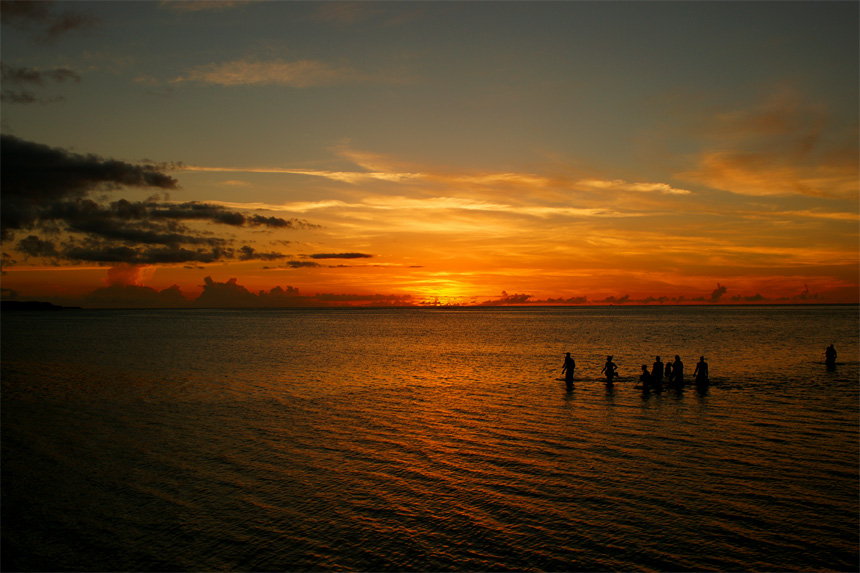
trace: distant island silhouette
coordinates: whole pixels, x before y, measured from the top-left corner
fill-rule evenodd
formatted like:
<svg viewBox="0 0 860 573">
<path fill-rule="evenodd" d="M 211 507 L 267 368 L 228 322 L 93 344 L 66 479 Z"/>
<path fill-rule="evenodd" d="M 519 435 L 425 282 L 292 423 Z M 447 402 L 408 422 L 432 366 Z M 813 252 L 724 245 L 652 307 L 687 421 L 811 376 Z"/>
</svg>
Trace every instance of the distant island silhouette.
<svg viewBox="0 0 860 573">
<path fill-rule="evenodd" d="M 77 307 L 59 306 L 48 302 L 38 301 L 28 301 L 4 300 L 0 302 L 0 311 L 53 311 L 77 309 L 82 309 L 82 307 Z"/>
</svg>

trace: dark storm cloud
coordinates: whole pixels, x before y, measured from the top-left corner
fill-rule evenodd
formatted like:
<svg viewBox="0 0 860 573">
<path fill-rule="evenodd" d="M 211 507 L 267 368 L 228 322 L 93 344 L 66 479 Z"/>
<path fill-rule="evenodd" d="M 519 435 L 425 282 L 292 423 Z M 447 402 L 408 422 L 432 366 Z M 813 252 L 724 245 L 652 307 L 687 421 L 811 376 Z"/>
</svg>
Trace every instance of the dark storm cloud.
<svg viewBox="0 0 860 573">
<path fill-rule="evenodd" d="M 56 3 L 45 0 L 33 1 L 11 0 L 1 0 L 0 5 L 1 23 L 30 31 L 37 40 L 44 41 L 56 39 L 70 31 L 87 29 L 96 24 L 99 20 L 90 14 L 78 11 L 67 10 L 60 14 L 55 13 L 53 9 Z M 65 7 L 75 3 L 63 3 Z"/>
<path fill-rule="evenodd" d="M 373 255 L 360 253 L 322 253 L 318 254 L 313 254 L 309 255 L 310 258 L 317 259 L 346 259 L 369 258 L 373 258 Z"/>
<path fill-rule="evenodd" d="M 236 250 L 228 247 L 232 240 L 189 226 L 192 221 L 234 227 L 260 227 L 268 230 L 311 229 L 320 227 L 301 219 L 286 219 L 270 216 L 248 215 L 214 204 L 199 202 L 172 203 L 160 200 L 158 195 L 143 201 L 118 200 L 105 204 L 88 197 L 91 193 L 115 191 L 123 187 L 153 188 L 159 190 L 178 189 L 177 180 L 163 172 L 165 166 L 132 164 L 91 155 L 81 155 L 3 134 L 0 144 L 2 167 L 0 171 L 0 219 L 3 241 L 11 239 L 17 231 L 25 230 L 57 235 L 65 231 L 69 236 L 61 248 L 33 233 L 16 246 L 25 255 L 104 263 L 150 264 L 163 263 L 208 263 L 237 257 L 241 260 L 280 260 L 288 256 L 274 252 L 257 252 L 249 245 Z"/>
</svg>

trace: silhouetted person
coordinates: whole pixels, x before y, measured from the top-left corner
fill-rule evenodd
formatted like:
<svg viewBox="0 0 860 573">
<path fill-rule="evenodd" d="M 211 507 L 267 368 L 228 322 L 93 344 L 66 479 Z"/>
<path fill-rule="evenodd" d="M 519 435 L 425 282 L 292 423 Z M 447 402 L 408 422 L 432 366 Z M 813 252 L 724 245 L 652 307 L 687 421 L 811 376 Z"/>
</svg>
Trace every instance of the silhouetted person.
<svg viewBox="0 0 860 573">
<path fill-rule="evenodd" d="M 600 373 L 605 373 L 607 383 L 612 383 L 614 378 L 617 374 L 617 366 L 612 362 L 613 356 L 608 356 L 605 364 Z"/>
<path fill-rule="evenodd" d="M 672 372 L 672 378 L 675 384 L 680 385 L 684 385 L 684 367 L 683 363 L 678 355 L 675 355 Z"/>
<path fill-rule="evenodd" d="M 695 378 L 696 384 L 708 384 L 708 376 L 709 374 L 708 369 L 708 365 L 705 361 L 704 356 L 701 356 L 699 361 L 697 364 L 693 374 Z"/>
<path fill-rule="evenodd" d="M 575 362 L 571 355 L 570 351 L 566 355 L 562 369 L 562 371 L 565 376 L 565 381 L 568 388 L 571 388 L 573 385 L 573 379 L 575 367 Z"/>
<path fill-rule="evenodd" d="M 641 367 L 642 372 L 639 378 L 640 383 L 643 390 L 648 390 L 651 386 L 652 378 L 651 374 L 648 369 L 647 365 L 643 364 Z"/>
<path fill-rule="evenodd" d="M 664 368 L 663 364 L 659 356 L 655 356 L 655 361 L 652 368 L 651 374 L 652 382 L 655 386 L 662 383 Z"/>
<path fill-rule="evenodd" d="M 665 369 L 664 371 L 666 380 L 671 383 L 672 382 L 673 364 L 672 362 L 667 362 L 665 365 Z"/>
<path fill-rule="evenodd" d="M 837 352 L 832 343 L 825 351 L 825 363 L 828 367 L 832 367 L 836 364 Z"/>
</svg>

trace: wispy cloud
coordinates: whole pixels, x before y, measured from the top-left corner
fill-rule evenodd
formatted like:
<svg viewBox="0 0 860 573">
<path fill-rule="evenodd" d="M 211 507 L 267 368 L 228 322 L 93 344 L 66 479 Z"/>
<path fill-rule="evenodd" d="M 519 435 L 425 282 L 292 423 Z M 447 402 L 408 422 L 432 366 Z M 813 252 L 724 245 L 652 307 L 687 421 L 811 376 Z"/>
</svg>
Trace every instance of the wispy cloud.
<svg viewBox="0 0 860 573">
<path fill-rule="evenodd" d="M 242 85 L 261 86 L 277 85 L 298 88 L 304 88 L 372 81 L 377 78 L 349 67 L 333 65 L 322 61 L 305 59 L 293 61 L 277 60 L 262 61 L 244 58 L 227 62 L 206 64 L 192 68 L 183 75 L 173 80 L 173 83 L 188 82 L 195 82 L 225 86 L 238 86 Z"/>
<path fill-rule="evenodd" d="M 219 167 L 184 165 L 180 168 L 187 171 L 239 173 L 261 173 L 295 175 L 303 175 L 323 178 L 346 183 L 357 183 L 370 180 L 397 181 L 403 181 L 409 179 L 424 179 L 426 175 L 418 173 L 370 172 L 348 171 L 336 171 L 290 168 L 252 168 L 230 167 Z"/>
<path fill-rule="evenodd" d="M 289 168 L 220 167 L 184 165 L 180 168 L 188 171 L 264 173 L 313 176 L 353 184 L 371 180 L 395 182 L 410 182 L 421 181 L 441 183 L 448 185 L 499 186 L 521 186 L 535 188 L 563 188 L 583 190 L 688 195 L 691 191 L 658 182 L 630 182 L 619 179 L 610 180 L 596 179 L 570 179 L 544 176 L 532 173 L 502 172 L 480 173 L 454 173 L 439 171 L 406 171 L 386 170 L 364 171 L 338 171 Z M 377 162 L 368 162 L 365 166 L 376 169 L 386 168 Z"/>
<path fill-rule="evenodd" d="M 67 10 L 60 14 L 54 13 L 53 8 L 56 4 L 67 7 L 78 3 L 56 3 L 44 1 L 27 1 L 3 0 L 0 4 L 2 11 L 2 23 L 29 30 L 38 41 L 50 41 L 55 40 L 71 31 L 89 29 L 96 25 L 99 21 L 95 16 L 85 12 Z"/>
<path fill-rule="evenodd" d="M 747 152 L 723 151 L 704 154 L 695 169 L 679 173 L 677 177 L 734 193 L 753 196 L 780 196 L 797 194 L 810 196 L 838 198 L 856 198 L 860 190 L 857 161 L 848 159 L 830 165 L 806 165 L 792 162 L 791 158 L 777 156 L 771 152 Z"/>
<path fill-rule="evenodd" d="M 857 143 L 856 120 L 844 121 L 831 115 L 825 105 L 807 99 L 797 90 L 787 86 L 780 86 L 751 106 L 714 114 L 699 134 L 707 146 L 694 160 L 694 166 L 676 174 L 677 178 L 742 195 L 755 196 L 779 196 L 800 195 L 831 198 L 856 198 L 860 190 L 860 151 Z"/>
<path fill-rule="evenodd" d="M 280 204 L 246 203 L 215 201 L 209 202 L 226 208 L 266 210 L 299 213 L 331 209 L 343 211 L 356 210 L 397 211 L 409 212 L 426 211 L 454 211 L 500 213 L 543 218 L 553 216 L 586 217 L 640 217 L 641 213 L 628 213 L 602 208 L 580 208 L 565 206 L 521 206 L 476 200 L 463 197 L 432 197 L 376 196 L 353 202 L 338 200 L 327 200 L 312 202 L 293 202 Z"/>
<path fill-rule="evenodd" d="M 240 7 L 257 2 L 259 0 L 163 0 L 159 3 L 161 8 L 175 12 L 182 13 L 189 13 L 207 11 L 221 11 Z"/>
<path fill-rule="evenodd" d="M 63 100 L 62 96 L 54 96 L 42 97 L 27 89 L 17 90 L 9 89 L 8 86 L 27 86 L 44 87 L 47 81 L 58 83 L 69 81 L 79 83 L 81 79 L 80 75 L 68 68 L 55 68 L 51 70 L 44 70 L 33 68 L 9 66 L 0 62 L 0 76 L 3 88 L 0 92 L 0 100 L 9 103 L 29 104 L 34 103 L 50 103 Z"/>
<path fill-rule="evenodd" d="M 678 195 L 685 195 L 692 194 L 690 190 L 673 187 L 665 183 L 641 182 L 628 182 L 620 179 L 612 180 L 588 179 L 584 179 L 576 182 L 577 186 L 583 188 L 616 191 L 646 193 L 654 193 Z"/>
</svg>

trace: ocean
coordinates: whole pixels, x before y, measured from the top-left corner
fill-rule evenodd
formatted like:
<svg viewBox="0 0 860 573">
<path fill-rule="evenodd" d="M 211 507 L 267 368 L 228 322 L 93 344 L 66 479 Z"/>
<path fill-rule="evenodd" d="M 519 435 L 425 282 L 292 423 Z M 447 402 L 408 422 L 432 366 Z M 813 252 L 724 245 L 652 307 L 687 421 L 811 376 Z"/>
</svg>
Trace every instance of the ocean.
<svg viewBox="0 0 860 573">
<path fill-rule="evenodd" d="M 71 310 L 55 312 L 4 312 L 2 318 L 2 571 L 858 571 L 860 492 L 860 351 L 858 306 L 738 306 L 239 310 Z M 710 384 L 648 393 L 636 387 L 640 368 L 660 355 L 665 363 L 680 355 L 689 381 L 700 355 L 710 364 Z M 577 361 L 574 385 L 569 391 L 560 377 L 565 351 Z M 619 367 L 620 378 L 608 389 L 599 373 L 608 354 Z M 823 352 L 832 343 L 839 353 L 835 368 L 825 367 Z"/>
</svg>

